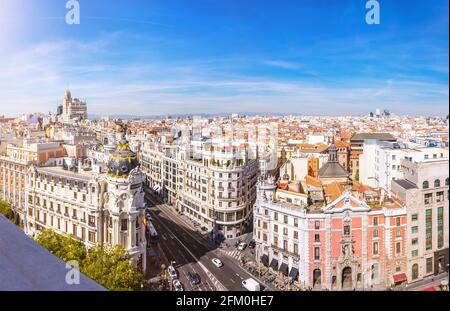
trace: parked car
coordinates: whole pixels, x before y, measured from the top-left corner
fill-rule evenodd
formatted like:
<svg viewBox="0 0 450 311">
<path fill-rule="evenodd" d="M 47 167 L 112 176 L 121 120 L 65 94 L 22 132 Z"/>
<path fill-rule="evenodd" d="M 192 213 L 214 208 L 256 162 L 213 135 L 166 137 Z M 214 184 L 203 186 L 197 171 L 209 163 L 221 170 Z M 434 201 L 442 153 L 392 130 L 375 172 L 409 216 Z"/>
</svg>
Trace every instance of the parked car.
<svg viewBox="0 0 450 311">
<path fill-rule="evenodd" d="M 244 242 L 240 243 L 238 246 L 238 250 L 241 251 L 245 250 L 245 249 L 247 246 L 248 245 Z"/>
<path fill-rule="evenodd" d="M 247 289 L 249 291 L 261 291 L 261 288 L 259 283 L 253 279 L 251 278 L 250 278 L 243 281 L 242 282 L 243 287 Z"/>
<path fill-rule="evenodd" d="M 223 264 L 221 260 L 217 258 L 213 258 L 212 261 L 212 262 L 215 266 L 219 268 L 223 266 Z"/>
<path fill-rule="evenodd" d="M 184 291 L 184 287 L 183 286 L 179 280 L 174 280 L 173 283 L 173 287 L 175 291 Z"/>
<path fill-rule="evenodd" d="M 175 268 L 174 268 L 171 264 L 168 268 L 169 273 L 172 279 L 174 280 L 178 279 L 178 274 Z"/>
<path fill-rule="evenodd" d="M 256 243 L 253 239 L 251 242 L 250 240 L 248 247 L 251 249 L 255 248 L 256 244 Z"/>
<path fill-rule="evenodd" d="M 200 284 L 200 278 L 199 274 L 195 272 L 190 272 L 189 270 L 188 274 L 191 284 L 194 285 Z"/>
</svg>

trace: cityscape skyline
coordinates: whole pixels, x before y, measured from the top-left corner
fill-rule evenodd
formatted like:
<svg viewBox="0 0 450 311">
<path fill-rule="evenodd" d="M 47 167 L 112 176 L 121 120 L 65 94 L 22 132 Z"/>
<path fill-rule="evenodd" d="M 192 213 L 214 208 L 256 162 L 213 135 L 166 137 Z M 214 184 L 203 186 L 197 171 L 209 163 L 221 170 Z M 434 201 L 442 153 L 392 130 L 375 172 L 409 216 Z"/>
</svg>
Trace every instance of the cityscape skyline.
<svg viewBox="0 0 450 311">
<path fill-rule="evenodd" d="M 15 116 L 25 111 L 54 112 L 65 89 L 69 88 L 89 104 L 89 115 L 122 114 L 125 106 L 129 115 L 171 115 L 181 112 L 193 115 L 253 112 L 263 114 L 274 113 L 312 115 L 366 115 L 378 108 L 386 108 L 396 115 L 448 115 L 448 1 L 434 1 L 430 4 L 410 0 L 409 6 L 385 0 L 381 5 L 381 25 L 366 25 L 364 2 L 342 1 L 331 4 L 320 1 L 282 4 L 268 3 L 263 7 L 252 1 L 237 5 L 202 1 L 186 4 L 175 1 L 162 3 L 157 1 L 131 6 L 125 10 L 119 4 L 102 1 L 92 3 L 81 1 L 81 25 L 66 25 L 64 19 L 66 12 L 65 6 L 48 1 L 33 2 L 4 0 L 0 5 L 0 64 L 3 69 L 0 75 L 0 86 L 2 114 Z M 339 108 L 329 112 L 329 107 Z"/>
</svg>

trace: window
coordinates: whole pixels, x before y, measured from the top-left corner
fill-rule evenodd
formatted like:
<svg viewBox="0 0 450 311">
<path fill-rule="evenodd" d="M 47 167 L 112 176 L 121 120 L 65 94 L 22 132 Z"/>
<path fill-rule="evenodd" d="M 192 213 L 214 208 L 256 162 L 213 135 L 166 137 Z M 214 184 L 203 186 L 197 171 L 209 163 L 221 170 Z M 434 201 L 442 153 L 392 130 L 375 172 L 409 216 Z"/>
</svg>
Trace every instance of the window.
<svg viewBox="0 0 450 311">
<path fill-rule="evenodd" d="M 296 243 L 293 244 L 294 248 L 294 254 L 298 254 L 298 244 Z"/>
<path fill-rule="evenodd" d="M 396 226 L 401 226 L 401 218 L 400 217 L 396 217 Z"/>
<path fill-rule="evenodd" d="M 315 234 L 314 242 L 320 242 L 320 235 L 319 234 Z"/>
<path fill-rule="evenodd" d="M 378 255 L 379 253 L 379 246 L 378 242 L 373 242 L 373 255 Z"/>
<path fill-rule="evenodd" d="M 449 186 L 449 182 L 450 182 L 448 177 L 447 179 L 446 177 L 445 184 L 447 186 Z"/>
<path fill-rule="evenodd" d="M 413 226 L 411 229 L 412 234 L 418 233 L 418 226 Z"/>
<path fill-rule="evenodd" d="M 429 182 L 427 181 L 423 181 L 422 188 L 424 189 L 428 189 L 429 187 Z"/>
<path fill-rule="evenodd" d="M 413 257 L 417 257 L 418 255 L 418 250 L 412 250 L 411 255 Z"/>
<path fill-rule="evenodd" d="M 398 255 L 402 253 L 401 246 L 401 242 L 397 242 L 396 245 L 396 254 Z"/>
<path fill-rule="evenodd" d="M 319 247 L 315 247 L 314 250 L 314 259 L 316 260 L 320 260 L 320 249 Z"/>
<path fill-rule="evenodd" d="M 378 229 L 374 229 L 373 232 L 373 237 L 375 238 L 379 236 L 379 234 Z"/>
<path fill-rule="evenodd" d="M 345 225 L 343 229 L 344 233 L 344 235 L 350 235 L 350 227 L 349 225 Z"/>
<path fill-rule="evenodd" d="M 436 194 L 436 202 L 443 202 L 444 200 L 444 192 L 442 191 L 438 192 Z"/>
<path fill-rule="evenodd" d="M 288 216 L 286 215 L 284 215 L 284 223 L 287 224 L 288 222 Z"/>
<path fill-rule="evenodd" d="M 412 245 L 417 245 L 418 243 L 418 238 L 413 238 L 412 241 Z"/>
<path fill-rule="evenodd" d="M 278 225 L 275 224 L 274 227 L 274 232 L 277 232 L 278 234 Z"/>
<path fill-rule="evenodd" d="M 298 218 L 294 218 L 294 226 L 298 226 Z"/>
<path fill-rule="evenodd" d="M 373 224 L 374 226 L 378 226 L 378 217 L 374 217 L 373 220 Z"/>
<path fill-rule="evenodd" d="M 122 219 L 121 222 L 121 231 L 127 231 L 128 227 L 128 220 L 126 219 Z"/>
<path fill-rule="evenodd" d="M 411 217 L 412 222 L 413 221 L 417 221 L 418 219 L 418 214 L 416 213 L 417 214 L 412 214 Z"/>
<path fill-rule="evenodd" d="M 402 236 L 401 231 L 402 230 L 396 230 L 396 237 L 399 238 Z"/>
<path fill-rule="evenodd" d="M 425 212 L 426 220 L 425 218 L 426 224 L 426 250 L 428 250 L 432 249 L 432 209 L 427 209 Z"/>
<path fill-rule="evenodd" d="M 276 212 L 274 212 L 274 220 L 277 221 L 278 221 L 278 213 Z"/>
<path fill-rule="evenodd" d="M 89 242 L 94 243 L 96 242 L 95 235 L 95 233 L 91 231 L 90 230 L 88 235 L 89 239 Z"/>
<path fill-rule="evenodd" d="M 433 258 L 431 257 L 429 258 L 427 258 L 426 261 L 426 273 L 431 273 L 433 270 Z"/>
<path fill-rule="evenodd" d="M 288 229 L 287 228 L 283 228 L 283 233 L 286 237 L 288 234 Z"/>
<path fill-rule="evenodd" d="M 434 182 L 434 187 L 440 187 L 440 180 L 438 179 L 437 178 Z"/>
<path fill-rule="evenodd" d="M 294 235 L 293 233 L 294 239 L 298 239 L 298 231 L 294 231 Z"/>
<path fill-rule="evenodd" d="M 288 249 L 288 242 L 289 241 L 285 240 L 283 242 L 283 249 L 286 250 Z"/>
<path fill-rule="evenodd" d="M 432 199 L 433 195 L 432 193 L 428 193 L 424 195 L 424 204 L 430 204 L 434 201 Z"/>
<path fill-rule="evenodd" d="M 316 230 L 320 229 L 320 221 L 315 221 L 315 228 Z"/>
<path fill-rule="evenodd" d="M 443 214 L 443 207 L 438 207 L 437 211 L 438 217 L 437 222 L 438 220 L 437 231 L 437 238 L 438 248 L 442 248 L 444 245 L 444 233 Z"/>
</svg>

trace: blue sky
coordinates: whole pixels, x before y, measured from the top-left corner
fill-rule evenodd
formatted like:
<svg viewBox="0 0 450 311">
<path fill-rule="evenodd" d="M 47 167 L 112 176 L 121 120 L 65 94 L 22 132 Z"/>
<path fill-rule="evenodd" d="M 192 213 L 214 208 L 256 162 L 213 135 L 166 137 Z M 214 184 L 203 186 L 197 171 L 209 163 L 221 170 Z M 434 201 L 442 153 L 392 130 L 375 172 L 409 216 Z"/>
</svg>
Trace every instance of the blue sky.
<svg viewBox="0 0 450 311">
<path fill-rule="evenodd" d="M 398 114 L 448 115 L 448 58 L 448 0 L 419 1 L 379 0 L 381 8 L 381 25 L 365 24 L 366 0 L 304 0 L 290 1 L 148 0 L 106 1 L 78 0 L 81 8 L 81 25 L 65 25 L 65 0 L 0 0 L 0 114 L 16 115 L 26 111 L 53 112 L 62 99 L 65 88 L 70 87 L 74 96 L 87 100 L 90 114 L 131 114 L 142 115 L 188 113 L 247 112 L 275 112 L 323 115 L 363 115 L 378 108 L 386 108 Z"/>
</svg>

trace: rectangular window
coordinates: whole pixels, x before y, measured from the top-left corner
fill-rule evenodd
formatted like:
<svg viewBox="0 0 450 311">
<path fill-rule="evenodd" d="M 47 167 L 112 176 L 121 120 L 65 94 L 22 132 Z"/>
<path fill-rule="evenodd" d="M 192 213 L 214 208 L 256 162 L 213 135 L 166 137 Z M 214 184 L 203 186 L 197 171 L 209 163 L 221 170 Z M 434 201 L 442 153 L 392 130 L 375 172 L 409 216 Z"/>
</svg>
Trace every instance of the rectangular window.
<svg viewBox="0 0 450 311">
<path fill-rule="evenodd" d="M 293 247 L 294 245 L 294 254 L 298 255 L 298 244 L 296 243 L 294 243 Z"/>
<path fill-rule="evenodd" d="M 396 226 L 401 226 L 401 218 L 400 217 L 396 217 Z"/>
<path fill-rule="evenodd" d="M 412 245 L 417 245 L 418 243 L 418 238 L 413 238 L 411 241 Z"/>
<path fill-rule="evenodd" d="M 127 231 L 128 227 L 128 220 L 126 219 L 122 219 L 121 222 L 121 231 Z"/>
<path fill-rule="evenodd" d="M 378 229 L 374 229 L 373 232 L 373 236 L 374 238 L 378 237 L 379 233 L 378 234 Z"/>
<path fill-rule="evenodd" d="M 418 255 L 418 250 L 413 250 L 411 253 L 412 257 L 417 257 Z"/>
<path fill-rule="evenodd" d="M 274 214 L 274 220 L 277 221 L 278 221 L 278 214 L 276 211 Z"/>
<path fill-rule="evenodd" d="M 287 224 L 288 222 L 288 216 L 286 215 L 284 215 L 284 223 Z"/>
<path fill-rule="evenodd" d="M 320 260 L 320 249 L 319 247 L 315 247 L 314 250 L 314 259 L 316 260 Z"/>
<path fill-rule="evenodd" d="M 438 248 L 442 248 L 444 245 L 444 218 L 443 211 L 444 211 L 443 207 L 438 207 L 437 212 L 438 215 L 437 220 L 437 238 Z"/>
<path fill-rule="evenodd" d="M 89 242 L 94 243 L 96 242 L 95 233 L 96 232 L 89 231 L 88 238 L 89 238 Z"/>
<path fill-rule="evenodd" d="M 431 273 L 433 270 L 433 258 L 431 257 L 429 258 L 427 258 L 426 261 L 426 273 Z"/>
<path fill-rule="evenodd" d="M 378 255 L 379 253 L 379 246 L 378 242 L 373 242 L 373 255 Z"/>
<path fill-rule="evenodd" d="M 293 233 L 294 239 L 296 239 L 297 241 L 298 237 L 298 231 L 294 231 L 294 235 Z"/>
<path fill-rule="evenodd" d="M 418 214 L 412 214 L 411 217 L 412 222 L 413 221 L 417 221 L 418 219 Z"/>
<path fill-rule="evenodd" d="M 314 238 L 314 242 L 320 242 L 320 235 L 319 234 L 315 234 Z"/>
<path fill-rule="evenodd" d="M 294 226 L 298 226 L 298 218 L 294 218 Z"/>
<path fill-rule="evenodd" d="M 373 224 L 374 226 L 378 226 L 378 217 L 374 217 L 373 220 Z"/>
<path fill-rule="evenodd" d="M 316 230 L 320 229 L 320 221 L 315 221 L 315 228 Z"/>
<path fill-rule="evenodd" d="M 412 234 L 418 233 L 418 226 L 413 226 L 411 229 Z"/>
<path fill-rule="evenodd" d="M 396 254 L 398 255 L 402 253 L 401 244 L 401 242 L 397 242 L 396 245 Z"/>
<path fill-rule="evenodd" d="M 431 209 L 427 209 L 425 212 L 426 220 L 426 250 L 428 250 L 432 249 L 432 211 Z"/>
<path fill-rule="evenodd" d="M 283 234 L 286 236 L 288 236 L 288 229 L 287 228 L 283 228 Z"/>
<path fill-rule="evenodd" d="M 399 238 L 402 236 L 401 231 L 402 230 L 396 230 L 396 237 Z"/>
<path fill-rule="evenodd" d="M 433 198 L 433 194 L 431 193 L 427 193 L 429 194 L 425 194 L 424 197 L 424 203 L 427 204 L 431 204 L 433 201 L 432 196 Z"/>
<path fill-rule="evenodd" d="M 278 225 L 275 224 L 274 227 L 274 232 L 278 233 Z"/>
</svg>

